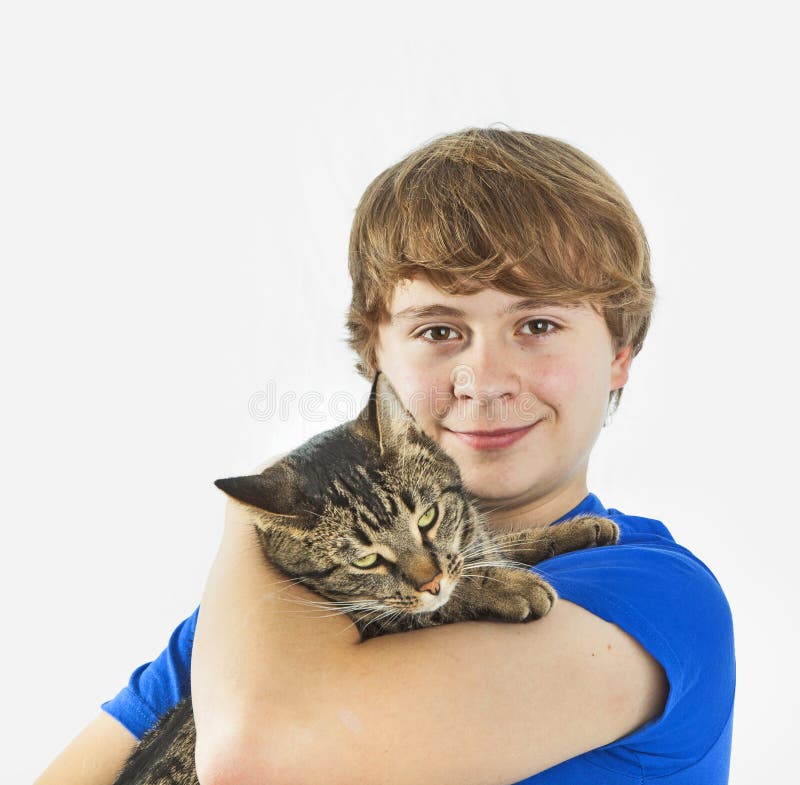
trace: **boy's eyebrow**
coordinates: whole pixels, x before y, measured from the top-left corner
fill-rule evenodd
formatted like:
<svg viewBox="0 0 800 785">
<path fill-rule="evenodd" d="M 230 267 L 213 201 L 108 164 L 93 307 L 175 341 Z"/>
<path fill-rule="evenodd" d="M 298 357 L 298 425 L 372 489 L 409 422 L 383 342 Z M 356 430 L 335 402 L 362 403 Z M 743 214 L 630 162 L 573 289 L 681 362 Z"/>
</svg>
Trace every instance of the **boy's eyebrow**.
<svg viewBox="0 0 800 785">
<path fill-rule="evenodd" d="M 434 304 L 425 306 L 414 306 L 403 309 L 391 317 L 390 323 L 395 323 L 399 321 L 442 316 L 464 317 L 465 313 L 461 309 L 441 304 Z M 508 305 L 497 314 L 498 317 L 524 310 L 549 306 L 554 307 L 576 308 L 576 304 L 546 302 L 535 298 L 526 298 Z"/>
</svg>

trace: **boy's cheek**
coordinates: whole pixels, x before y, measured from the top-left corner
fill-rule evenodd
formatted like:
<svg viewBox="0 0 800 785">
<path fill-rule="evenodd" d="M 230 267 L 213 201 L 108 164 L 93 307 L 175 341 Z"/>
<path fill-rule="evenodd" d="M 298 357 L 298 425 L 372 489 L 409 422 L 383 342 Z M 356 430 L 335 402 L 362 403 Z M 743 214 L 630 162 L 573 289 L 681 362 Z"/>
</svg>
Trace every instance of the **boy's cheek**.
<svg viewBox="0 0 800 785">
<path fill-rule="evenodd" d="M 594 411 L 607 396 L 603 385 L 608 383 L 608 372 L 604 377 L 599 368 L 583 363 L 566 363 L 562 362 L 539 368 L 535 377 L 532 381 L 532 391 L 542 402 L 555 410 L 557 414 L 579 415 L 582 411 Z"/>
<path fill-rule="evenodd" d="M 530 386 L 530 391 L 541 397 L 544 402 L 553 405 L 567 401 L 573 396 L 574 392 L 582 387 L 586 377 L 586 368 L 582 369 L 576 364 L 566 362 L 562 359 L 555 359 L 548 362 L 539 362 L 535 368 L 530 370 L 528 378 L 522 383 Z"/>
</svg>

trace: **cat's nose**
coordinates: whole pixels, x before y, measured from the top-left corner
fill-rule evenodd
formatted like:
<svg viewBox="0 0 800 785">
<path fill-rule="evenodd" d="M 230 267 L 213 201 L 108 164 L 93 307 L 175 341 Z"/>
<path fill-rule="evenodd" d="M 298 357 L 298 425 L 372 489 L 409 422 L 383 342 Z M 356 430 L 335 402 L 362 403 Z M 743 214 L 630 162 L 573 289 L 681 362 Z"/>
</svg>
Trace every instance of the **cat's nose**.
<svg viewBox="0 0 800 785">
<path fill-rule="evenodd" d="M 421 592 L 428 591 L 434 595 L 438 595 L 440 591 L 440 582 L 443 577 L 442 572 L 439 572 L 436 576 L 421 586 L 417 587 L 417 590 Z"/>
</svg>

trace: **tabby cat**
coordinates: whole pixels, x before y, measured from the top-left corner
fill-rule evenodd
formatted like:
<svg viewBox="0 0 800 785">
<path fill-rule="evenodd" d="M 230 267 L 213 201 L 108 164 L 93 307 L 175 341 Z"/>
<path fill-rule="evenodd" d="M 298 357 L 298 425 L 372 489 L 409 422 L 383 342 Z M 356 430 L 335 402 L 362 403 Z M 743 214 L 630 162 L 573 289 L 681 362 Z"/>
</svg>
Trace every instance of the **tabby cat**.
<svg viewBox="0 0 800 785">
<path fill-rule="evenodd" d="M 555 590 L 527 567 L 558 553 L 617 542 L 619 528 L 608 519 L 584 515 L 558 525 L 502 534 L 489 529 L 462 483 L 457 464 L 417 427 L 411 415 L 403 407 L 384 374 L 375 375 L 368 404 L 354 420 L 317 435 L 258 474 L 219 480 L 214 484 L 232 497 L 253 507 L 253 521 L 265 556 L 279 569 L 330 601 L 329 607 L 353 618 L 363 640 L 384 634 L 466 620 L 492 619 L 523 623 L 546 615 L 555 599 Z M 198 785 L 194 765 L 195 731 L 190 697 L 185 699 L 144 736 L 121 772 L 116 785 Z"/>
</svg>

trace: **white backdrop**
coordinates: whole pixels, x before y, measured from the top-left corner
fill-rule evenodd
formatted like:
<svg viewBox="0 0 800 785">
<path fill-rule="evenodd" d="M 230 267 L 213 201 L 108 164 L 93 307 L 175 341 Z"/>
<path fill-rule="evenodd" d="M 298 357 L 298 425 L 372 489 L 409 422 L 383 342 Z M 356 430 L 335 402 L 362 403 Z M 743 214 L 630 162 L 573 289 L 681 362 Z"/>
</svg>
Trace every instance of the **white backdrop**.
<svg viewBox="0 0 800 785">
<path fill-rule="evenodd" d="M 350 221 L 362 190 L 377 173 L 431 137 L 461 128 L 498 122 L 564 139 L 598 159 L 624 187 L 648 231 L 659 294 L 654 324 L 612 425 L 600 438 L 591 471 L 591 488 L 610 506 L 660 519 L 718 575 L 734 610 L 739 674 L 731 783 L 783 781 L 793 766 L 798 689 L 789 620 L 797 616 L 796 375 L 797 196 L 796 42 L 783 4 L 567 2 L 310 3 L 288 10 L 257 2 L 33 2 L 4 4 L 0 16 L 0 226 L 2 361 L 2 630 L 4 781 L 29 783 L 141 663 L 159 654 L 175 624 L 195 609 L 221 532 L 223 499 L 212 480 L 243 471 L 354 415 L 368 391 L 343 340 L 350 285 L 345 262 Z M 284 403 L 284 412 L 259 418 L 249 404 L 268 395 Z"/>
</svg>

